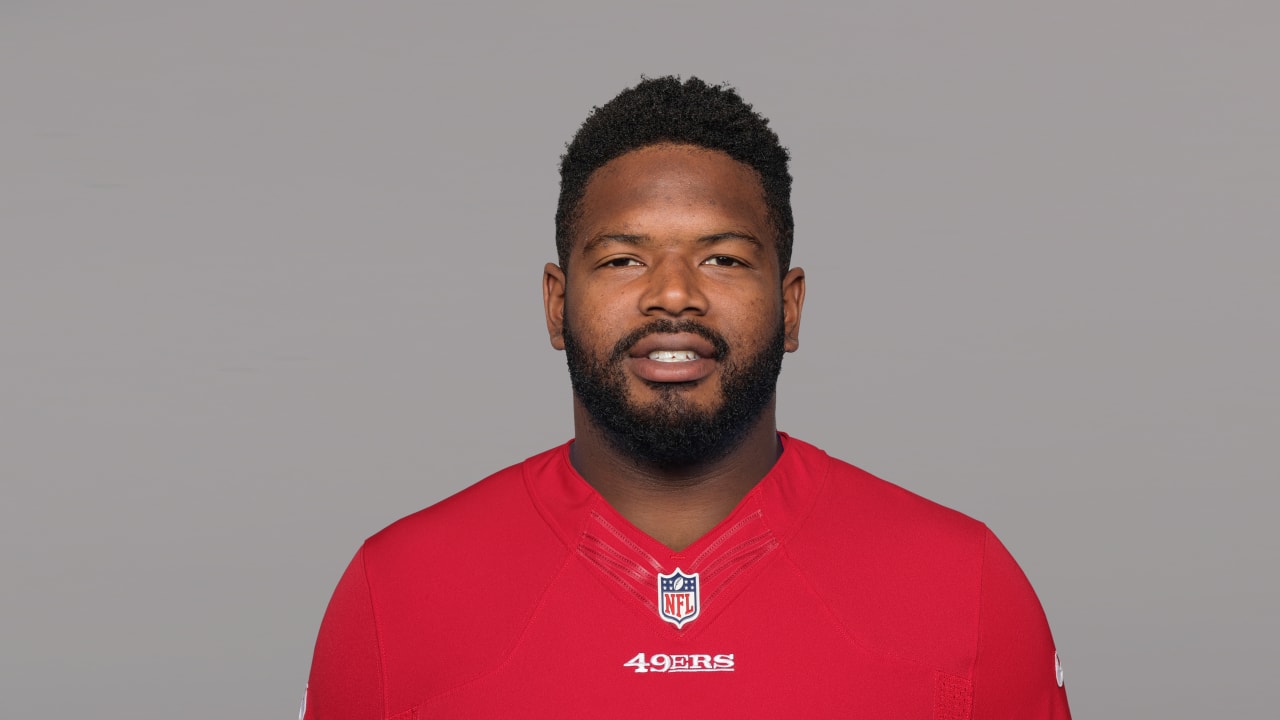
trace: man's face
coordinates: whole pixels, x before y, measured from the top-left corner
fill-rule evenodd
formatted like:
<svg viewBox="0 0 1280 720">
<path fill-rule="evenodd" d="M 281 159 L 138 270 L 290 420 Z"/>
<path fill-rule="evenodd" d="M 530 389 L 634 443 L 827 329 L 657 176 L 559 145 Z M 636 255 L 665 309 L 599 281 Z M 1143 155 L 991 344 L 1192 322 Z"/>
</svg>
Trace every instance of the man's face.
<svg viewBox="0 0 1280 720">
<path fill-rule="evenodd" d="M 694 466 L 718 460 L 735 447 L 771 405 L 783 352 L 795 350 L 804 289 L 803 272 L 797 269 L 781 278 L 774 238 L 760 183 L 753 170 L 722 153 L 683 145 L 655 145 L 620 156 L 595 172 L 585 191 L 567 272 L 549 264 L 543 285 L 552 344 L 566 353 L 576 399 L 615 446 L 639 462 L 661 467 Z"/>
</svg>

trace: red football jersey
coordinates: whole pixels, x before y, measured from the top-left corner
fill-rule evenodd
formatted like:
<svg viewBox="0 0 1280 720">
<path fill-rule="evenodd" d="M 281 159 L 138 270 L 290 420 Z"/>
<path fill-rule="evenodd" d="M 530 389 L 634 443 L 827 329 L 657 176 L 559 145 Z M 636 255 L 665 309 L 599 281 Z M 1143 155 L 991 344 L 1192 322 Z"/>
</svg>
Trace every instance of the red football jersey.
<svg viewBox="0 0 1280 720">
<path fill-rule="evenodd" d="M 1070 718 L 1047 619 L 1027 579 L 987 527 L 830 457 L 819 449 L 783 435 L 783 452 L 775 466 L 724 521 L 688 548 L 674 553 L 621 518 L 570 465 L 567 444 L 515 465 L 378 533 L 361 547 L 336 589 L 319 631 L 304 714 L 308 720 L 402 720 L 436 718 L 721 718 L 915 718 L 937 720 Z"/>
</svg>

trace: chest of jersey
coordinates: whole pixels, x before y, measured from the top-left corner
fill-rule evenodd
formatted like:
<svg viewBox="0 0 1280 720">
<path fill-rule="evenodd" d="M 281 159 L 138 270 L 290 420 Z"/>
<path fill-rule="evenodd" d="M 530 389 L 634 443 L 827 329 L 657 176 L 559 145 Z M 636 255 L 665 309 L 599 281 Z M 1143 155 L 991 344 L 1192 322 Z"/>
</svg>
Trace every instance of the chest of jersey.
<svg viewBox="0 0 1280 720">
<path fill-rule="evenodd" d="M 728 589 L 706 606 L 689 606 L 703 599 L 654 590 L 659 603 L 625 597 L 624 584 L 612 582 L 587 563 L 573 558 L 546 593 L 536 613 L 507 648 L 494 648 L 493 663 L 454 687 L 433 687 L 430 676 L 399 678 L 400 690 L 420 697 L 413 718 L 540 718 L 771 717 L 840 718 L 856 717 L 937 718 L 938 695 L 948 687 L 937 671 L 857 643 L 781 557 L 771 557 L 740 587 Z M 655 603 L 670 616 L 696 612 L 696 616 L 679 624 L 653 610 Z M 422 650 L 447 660 L 448 649 L 436 647 Z"/>
</svg>

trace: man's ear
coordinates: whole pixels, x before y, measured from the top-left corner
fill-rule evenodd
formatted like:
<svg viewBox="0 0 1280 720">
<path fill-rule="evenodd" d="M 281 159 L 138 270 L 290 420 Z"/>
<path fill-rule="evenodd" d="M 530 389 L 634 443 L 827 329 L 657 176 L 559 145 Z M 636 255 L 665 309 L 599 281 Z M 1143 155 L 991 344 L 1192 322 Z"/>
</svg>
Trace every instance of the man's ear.
<svg viewBox="0 0 1280 720">
<path fill-rule="evenodd" d="M 564 350 L 563 332 L 564 322 L 565 294 L 565 273 L 559 266 L 553 263 L 547 263 L 544 267 L 544 274 L 542 286 L 543 291 L 544 309 L 550 342 L 553 348 L 557 350 Z"/>
<path fill-rule="evenodd" d="M 805 274 L 802 268 L 795 267 L 789 270 L 782 283 L 783 318 L 784 326 L 784 347 L 787 352 L 795 352 L 799 346 L 799 334 L 800 322 L 805 296 Z"/>
</svg>

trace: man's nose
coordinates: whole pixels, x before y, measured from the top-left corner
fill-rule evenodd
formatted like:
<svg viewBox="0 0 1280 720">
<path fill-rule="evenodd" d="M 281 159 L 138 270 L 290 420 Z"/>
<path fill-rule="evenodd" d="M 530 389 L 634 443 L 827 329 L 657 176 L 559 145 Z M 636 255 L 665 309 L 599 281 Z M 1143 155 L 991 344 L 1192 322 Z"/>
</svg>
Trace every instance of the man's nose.
<svg viewBox="0 0 1280 720">
<path fill-rule="evenodd" d="M 703 315 L 709 305 L 701 284 L 701 278 L 696 265 L 691 265 L 687 259 L 672 257 L 660 260 L 651 267 L 646 290 L 641 300 L 642 310 L 645 314 L 669 315 L 674 317 L 689 314 Z"/>
</svg>

